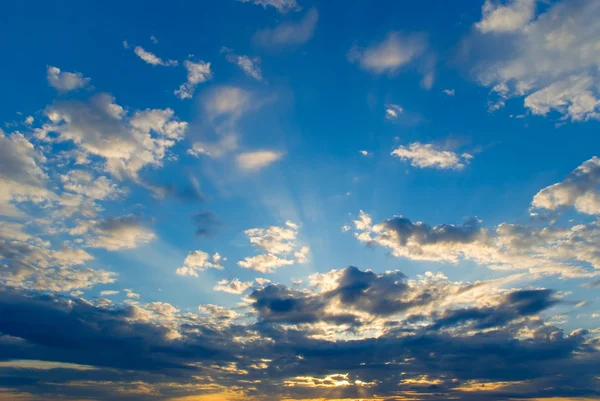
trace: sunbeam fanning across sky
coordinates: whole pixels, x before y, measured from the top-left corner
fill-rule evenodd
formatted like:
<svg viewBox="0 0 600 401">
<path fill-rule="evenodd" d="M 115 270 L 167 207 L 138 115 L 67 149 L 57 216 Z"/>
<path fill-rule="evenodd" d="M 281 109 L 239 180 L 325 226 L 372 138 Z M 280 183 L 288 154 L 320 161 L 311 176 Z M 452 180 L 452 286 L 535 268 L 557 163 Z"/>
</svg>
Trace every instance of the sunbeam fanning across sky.
<svg viewBox="0 0 600 401">
<path fill-rule="evenodd" d="M 339 0 L 131 0 L 127 1 L 5 0 L 0 2 L 1 101 L 0 116 L 0 401 L 600 401 L 600 0 Z"/>
</svg>

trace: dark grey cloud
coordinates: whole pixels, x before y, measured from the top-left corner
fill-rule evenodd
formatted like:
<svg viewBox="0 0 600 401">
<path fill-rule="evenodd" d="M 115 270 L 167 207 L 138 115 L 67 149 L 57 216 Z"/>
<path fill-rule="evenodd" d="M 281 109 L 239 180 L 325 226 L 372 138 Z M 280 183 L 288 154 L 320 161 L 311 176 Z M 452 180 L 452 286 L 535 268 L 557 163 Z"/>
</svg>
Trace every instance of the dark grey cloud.
<svg viewBox="0 0 600 401">
<path fill-rule="evenodd" d="M 442 297 L 439 288 L 426 292 L 410 284 L 402 273 L 377 274 L 351 267 L 334 273 L 335 282 L 317 291 L 291 289 L 282 285 L 269 285 L 253 291 L 249 297 L 252 314 L 245 315 L 243 321 L 219 320 L 181 313 L 162 321 L 144 316 L 143 305 L 97 306 L 82 300 L 3 288 L 0 292 L 0 361 L 20 359 L 53 361 L 95 366 L 95 370 L 79 370 L 72 368 L 33 371 L 0 366 L 0 377 L 11 377 L 0 382 L 2 387 L 29 393 L 41 400 L 63 399 L 166 400 L 177 396 L 206 394 L 206 387 L 189 385 L 210 377 L 212 386 L 244 389 L 246 398 L 274 399 L 311 397 L 362 398 L 375 396 L 392 399 L 408 396 L 419 399 L 436 400 L 453 399 L 470 401 L 543 397 L 598 397 L 600 393 L 595 377 L 600 374 L 599 341 L 585 329 L 568 333 L 543 321 L 539 314 L 555 306 L 559 300 L 553 291 L 545 289 L 509 291 L 483 303 L 460 309 L 443 309 L 388 321 L 381 335 L 352 336 L 353 330 L 359 333 L 361 322 L 351 311 L 359 311 L 379 319 L 409 310 L 410 305 L 424 305 Z M 348 335 L 335 339 L 321 337 L 320 323 L 349 328 Z M 509 381 L 495 389 L 479 391 L 477 385 Z M 333 386 L 333 381 L 348 381 L 347 386 Z M 180 337 L 169 335 L 174 326 Z M 330 312 L 332 305 L 338 305 L 337 313 Z M 306 386 L 306 379 L 317 387 Z M 471 386 L 473 391 L 460 391 Z"/>
<path fill-rule="evenodd" d="M 209 237 L 214 235 L 220 231 L 222 224 L 218 216 L 214 212 L 208 211 L 202 211 L 197 213 L 192 216 L 193 221 L 197 228 L 196 235 L 200 237 Z"/>
</svg>

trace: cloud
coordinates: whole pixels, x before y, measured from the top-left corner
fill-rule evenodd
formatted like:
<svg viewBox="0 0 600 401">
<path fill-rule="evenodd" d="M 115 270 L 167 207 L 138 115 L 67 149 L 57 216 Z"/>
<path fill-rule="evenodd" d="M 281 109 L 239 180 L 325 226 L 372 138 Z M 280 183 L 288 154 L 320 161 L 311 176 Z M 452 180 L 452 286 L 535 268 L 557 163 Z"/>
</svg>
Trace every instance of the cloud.
<svg viewBox="0 0 600 401">
<path fill-rule="evenodd" d="M 348 60 L 353 63 L 357 63 L 363 69 L 376 74 L 393 74 L 403 67 L 415 61 L 425 53 L 428 47 L 427 39 L 422 35 L 418 34 L 403 34 L 399 32 L 390 32 L 384 40 L 378 43 L 372 43 L 369 47 L 363 48 L 356 46 L 352 47 L 348 53 Z"/>
<path fill-rule="evenodd" d="M 198 250 L 190 252 L 184 261 L 184 265 L 176 270 L 176 274 L 183 276 L 191 276 L 198 277 L 198 273 L 206 270 L 210 268 L 211 269 L 223 270 L 223 266 L 219 264 L 220 256 L 217 254 L 211 257 L 208 253 Z"/>
<path fill-rule="evenodd" d="M 150 41 L 151 40 L 153 44 L 158 44 L 159 42 L 157 38 L 153 35 L 150 37 Z"/>
<path fill-rule="evenodd" d="M 7 136 L 0 129 L 0 215 L 18 216 L 23 213 L 12 204 L 26 201 L 30 201 L 38 203 L 53 199 L 55 195 L 46 188 L 46 182 L 48 177 L 43 168 L 46 159 L 43 155 L 23 134 L 15 133 Z"/>
<path fill-rule="evenodd" d="M 532 208 L 537 209 L 557 210 L 561 208 L 574 207 L 578 212 L 593 215 L 600 214 L 600 159 L 594 156 L 592 159 L 586 161 L 569 174 L 566 179 L 561 182 L 551 185 L 539 191 L 534 197 L 532 203 Z"/>
<path fill-rule="evenodd" d="M 450 394 L 461 400 L 517 398 L 547 396 L 593 396 L 598 362 L 594 336 L 586 330 L 566 332 L 543 321 L 541 314 L 551 310 L 559 301 L 558 294 L 548 289 L 481 291 L 464 305 L 448 308 L 442 301 L 478 289 L 482 284 L 453 283 L 444 278 L 410 280 L 399 272 L 375 273 L 351 267 L 314 276 L 315 291 L 291 289 L 281 285 L 270 285 L 253 291 L 247 296 L 250 313 L 243 316 L 249 324 L 241 324 L 235 320 L 242 315 L 219 305 L 206 304 L 198 307 L 200 316 L 161 302 L 132 305 L 98 306 L 82 300 L 3 289 L 0 294 L 0 330 L 3 334 L 0 353 L 3 360 L 41 360 L 49 367 L 61 363 L 61 374 L 53 377 L 52 386 L 36 379 L 49 372 L 31 369 L 9 370 L 12 378 L 9 389 L 32 392 L 44 397 L 52 390 L 63 398 L 136 399 L 155 398 L 178 399 L 209 393 L 216 397 L 245 380 L 255 383 L 250 390 L 243 385 L 234 399 L 280 396 L 290 399 L 318 399 L 326 389 L 336 390 L 335 397 L 343 399 L 405 396 L 430 398 L 433 388 L 439 400 Z M 50 326 L 62 327 L 48 336 Z M 89 366 L 95 370 L 80 370 L 80 366 Z"/>
<path fill-rule="evenodd" d="M 115 282 L 116 274 L 104 270 L 97 270 L 83 266 L 95 258 L 82 249 L 76 249 L 65 246 L 59 249 L 52 249 L 51 244 L 20 231 L 22 227 L 14 223 L 2 222 L 0 232 L 0 260 L 2 264 L 0 271 L 0 284 L 8 286 L 42 291 L 65 292 L 81 289 L 86 289 L 98 284 L 106 284 Z"/>
<path fill-rule="evenodd" d="M 217 233 L 220 228 L 221 228 L 222 224 L 218 217 L 215 213 L 208 211 L 202 211 L 193 215 L 193 221 L 197 228 L 196 235 L 202 237 L 208 237 L 213 235 Z"/>
<path fill-rule="evenodd" d="M 241 135 L 241 130 L 239 126 L 240 120 L 250 111 L 260 106 L 260 101 L 250 92 L 241 88 L 232 86 L 219 86 L 212 88 L 201 97 L 202 116 L 205 122 L 206 137 L 215 137 L 212 141 L 205 139 L 193 143 L 192 147 L 187 153 L 197 157 L 201 155 L 218 158 L 223 156 L 237 149 L 239 136 Z"/>
<path fill-rule="evenodd" d="M 508 271 L 515 270 L 527 270 L 534 275 L 560 275 L 567 278 L 595 277 L 599 274 L 592 270 L 600 268 L 600 256 L 594 247 L 600 236 L 599 221 L 586 224 L 576 224 L 570 227 L 551 227 L 537 228 L 507 223 L 503 223 L 494 228 L 485 228 L 477 218 L 470 218 L 463 225 L 445 224 L 432 226 L 422 222 L 414 223 L 406 217 L 397 216 L 373 225 L 371 216 L 361 211 L 358 219 L 354 221 L 356 239 L 369 246 L 381 246 L 390 250 L 393 256 L 417 260 L 457 263 L 462 260 L 468 260 L 491 269 Z"/>
<path fill-rule="evenodd" d="M 197 85 L 212 79 L 211 63 L 209 62 L 200 61 L 196 63 L 185 59 L 184 64 L 187 70 L 187 81 L 174 91 L 175 95 L 181 99 L 185 99 L 192 98 L 194 92 Z"/>
<path fill-rule="evenodd" d="M 450 169 L 461 170 L 469 163 L 473 156 L 468 153 L 459 154 L 448 150 L 444 150 L 432 144 L 423 144 L 419 142 L 414 142 L 407 147 L 401 146 L 394 150 L 391 154 L 398 157 L 403 160 L 410 160 L 412 166 L 422 168 Z"/>
<path fill-rule="evenodd" d="M 60 142 L 71 141 L 87 153 L 105 158 L 104 169 L 119 179 L 130 178 L 137 180 L 139 170 L 148 165 L 160 166 L 169 148 L 182 139 L 187 128 L 187 123 L 176 119 L 172 109 L 153 109 L 139 110 L 129 115 L 122 106 L 115 103 L 115 99 L 107 94 L 97 94 L 87 103 L 75 101 L 59 102 L 46 108 L 46 114 L 53 123 L 48 131 L 58 133 L 58 137 L 52 140 Z"/>
<path fill-rule="evenodd" d="M 595 39 L 600 33 L 600 27 L 594 23 L 600 15 L 600 5 L 593 1 L 570 0 L 552 3 L 535 17 L 535 0 L 514 0 L 506 5 L 495 5 L 488 1 L 484 4 L 483 20 L 476 25 L 477 30 L 465 41 L 465 54 L 471 57 L 472 73 L 478 82 L 490 88 L 493 95 L 492 110 L 503 106 L 506 100 L 517 97 L 524 97 L 524 106 L 534 115 L 546 115 L 552 112 L 560 115 L 562 120 L 583 121 L 600 118 L 599 70 L 600 64 L 593 51 L 596 45 Z"/>
<path fill-rule="evenodd" d="M 84 77 L 82 73 L 61 72 L 59 68 L 52 66 L 47 66 L 47 79 L 49 84 L 60 92 L 67 92 L 87 87 L 91 79 Z"/>
<path fill-rule="evenodd" d="M 399 105 L 395 104 L 387 104 L 386 107 L 386 116 L 385 114 L 386 119 L 390 120 L 394 120 L 398 118 L 400 114 L 404 113 L 404 109 Z"/>
<path fill-rule="evenodd" d="M 116 295 L 120 293 L 120 291 L 112 290 L 103 290 L 105 291 L 101 291 L 100 294 L 102 296 L 107 296 Z"/>
<path fill-rule="evenodd" d="M 145 50 L 140 46 L 136 46 L 134 50 L 135 54 L 141 59 L 148 64 L 155 66 L 178 66 L 178 60 L 169 60 L 165 61 L 158 57 L 154 54 Z"/>
<path fill-rule="evenodd" d="M 79 169 L 73 169 L 62 175 L 60 177 L 64 190 L 72 193 L 79 194 L 94 200 L 115 199 L 123 195 L 125 191 L 121 189 L 113 182 L 105 176 L 95 177 L 90 171 Z"/>
<path fill-rule="evenodd" d="M 27 125 L 31 126 L 34 122 L 34 117 L 32 116 L 27 116 L 24 122 Z"/>
<path fill-rule="evenodd" d="M 444 89 L 442 92 L 448 96 L 454 96 L 455 94 L 455 90 L 453 89 Z"/>
<path fill-rule="evenodd" d="M 278 268 L 297 263 L 307 263 L 310 250 L 308 246 L 299 247 L 296 241 L 299 227 L 294 223 L 290 221 L 286 221 L 285 226 L 270 226 L 266 228 L 255 228 L 247 230 L 244 232 L 248 237 L 251 244 L 265 253 L 251 257 L 247 257 L 243 260 L 238 262 L 238 266 L 264 273 L 272 272 Z M 293 259 L 288 257 L 293 255 Z"/>
<path fill-rule="evenodd" d="M 72 235 L 76 235 L 87 234 L 87 245 L 96 248 L 103 248 L 111 251 L 135 248 L 139 246 L 150 242 L 156 238 L 156 234 L 151 230 L 142 224 L 138 218 L 129 214 L 128 216 L 109 218 L 99 221 L 94 221 L 80 222 L 79 226 L 71 230 Z"/>
<path fill-rule="evenodd" d="M 226 58 L 229 62 L 237 65 L 246 75 L 251 77 L 259 81 L 263 80 L 262 74 L 261 67 L 260 69 L 261 59 L 258 57 L 251 58 L 244 55 L 238 55 L 234 53 L 229 49 L 223 47 L 220 51 L 226 53 Z"/>
<path fill-rule="evenodd" d="M 217 283 L 213 288 L 214 291 L 219 291 L 226 292 L 232 294 L 241 294 L 243 293 L 252 287 L 252 282 L 243 282 L 237 279 L 234 279 L 230 281 L 226 280 L 222 280 Z"/>
<path fill-rule="evenodd" d="M 259 5 L 266 9 L 268 6 L 275 8 L 278 12 L 282 13 L 286 13 L 290 11 L 298 11 L 302 8 L 298 5 L 296 0 L 237 0 L 243 2 L 251 2 L 256 5 Z"/>
<path fill-rule="evenodd" d="M 309 41 L 313 36 L 319 17 L 316 8 L 312 8 L 305 13 L 303 18 L 295 22 L 284 22 L 274 28 L 261 30 L 255 33 L 252 39 L 255 44 L 267 48 L 279 48 L 287 46 L 292 46 L 301 45 Z"/>
<path fill-rule="evenodd" d="M 499 2 L 494 2 L 490 0 L 486 0 L 482 8 L 482 20 L 475 24 L 476 28 L 483 33 L 504 32 L 512 32 L 523 28 L 533 19 L 535 12 L 536 0 L 510 0 L 505 6 Z"/>
<path fill-rule="evenodd" d="M 243 170 L 250 171 L 256 171 L 266 167 L 275 162 L 281 159 L 285 155 L 282 153 L 269 150 L 259 150 L 261 151 L 256 151 L 241 153 L 236 156 L 236 161 L 239 168 Z"/>
</svg>

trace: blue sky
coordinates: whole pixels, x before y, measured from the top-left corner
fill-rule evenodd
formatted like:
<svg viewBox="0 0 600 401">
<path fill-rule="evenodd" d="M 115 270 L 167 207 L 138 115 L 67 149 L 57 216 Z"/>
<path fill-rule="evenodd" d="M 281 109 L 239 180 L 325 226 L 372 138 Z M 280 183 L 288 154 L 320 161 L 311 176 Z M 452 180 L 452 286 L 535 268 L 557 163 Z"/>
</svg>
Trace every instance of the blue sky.
<svg viewBox="0 0 600 401">
<path fill-rule="evenodd" d="M 598 125 L 600 114 L 600 4 L 592 0 L 500 0 L 441 2 L 356 1 L 348 4 L 302 0 L 227 0 L 196 2 L 10 2 L 0 5 L 2 65 L 0 160 L 0 400 L 75 400 L 408 399 L 593 399 L 599 396 L 600 176 Z"/>
</svg>

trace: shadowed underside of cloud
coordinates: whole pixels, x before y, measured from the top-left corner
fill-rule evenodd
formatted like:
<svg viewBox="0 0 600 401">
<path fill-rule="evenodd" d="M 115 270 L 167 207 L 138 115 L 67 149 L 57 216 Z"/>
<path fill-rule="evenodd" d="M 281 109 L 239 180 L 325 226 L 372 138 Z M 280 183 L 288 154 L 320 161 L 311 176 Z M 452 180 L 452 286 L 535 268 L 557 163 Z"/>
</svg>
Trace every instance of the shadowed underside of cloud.
<svg viewBox="0 0 600 401">
<path fill-rule="evenodd" d="M 540 320 L 538 315 L 561 302 L 553 291 L 545 289 L 490 291 L 476 285 L 452 283 L 438 276 L 412 282 L 399 272 L 377 274 L 351 267 L 311 276 L 313 290 L 294 290 L 278 284 L 254 288 L 248 298 L 247 319 L 240 320 L 241 315 L 218 306 L 204 305 L 199 310 L 210 317 L 180 311 L 166 303 L 99 305 L 89 301 L 4 288 L 0 291 L 0 355 L 0 371 L 14 378 L 1 385 L 18 392 L 31 394 L 30 399 L 67 399 L 90 398 L 118 400 L 167 400 L 186 395 L 223 396 L 230 399 L 282 399 L 319 398 L 326 389 L 330 398 L 383 397 L 390 399 L 443 399 L 449 395 L 460 400 L 600 395 L 595 376 L 599 374 L 598 340 L 582 329 L 569 334 Z M 443 302 L 481 289 L 461 308 L 448 309 Z M 27 360 L 47 361 L 27 369 Z M 381 328 L 377 336 L 372 333 L 373 327 Z"/>
</svg>

